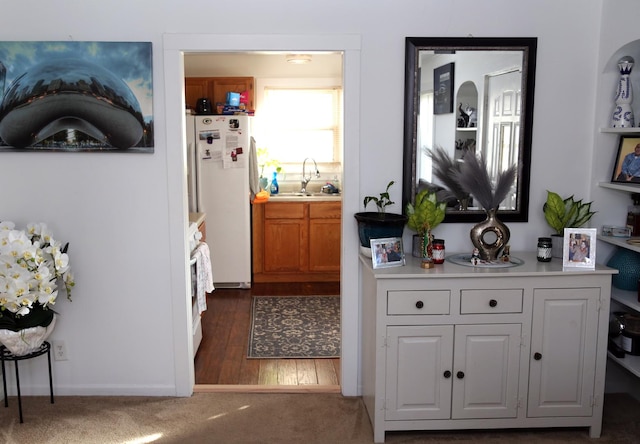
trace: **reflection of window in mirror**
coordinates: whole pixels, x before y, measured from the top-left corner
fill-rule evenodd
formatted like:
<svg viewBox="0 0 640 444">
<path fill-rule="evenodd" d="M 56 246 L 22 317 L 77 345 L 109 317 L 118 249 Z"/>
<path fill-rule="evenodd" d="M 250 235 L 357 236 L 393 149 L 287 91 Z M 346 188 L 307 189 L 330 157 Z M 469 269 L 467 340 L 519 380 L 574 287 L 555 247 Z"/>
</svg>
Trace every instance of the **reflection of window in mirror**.
<svg viewBox="0 0 640 444">
<path fill-rule="evenodd" d="M 427 155 L 428 150 L 433 149 L 433 128 L 434 116 L 433 112 L 434 106 L 434 91 L 428 91 L 426 92 L 421 92 L 420 97 L 419 107 L 417 139 L 417 146 L 421 147 L 419 156 L 416 157 L 417 165 L 418 177 L 424 179 L 429 182 L 432 182 L 432 163 L 431 158 Z"/>
</svg>

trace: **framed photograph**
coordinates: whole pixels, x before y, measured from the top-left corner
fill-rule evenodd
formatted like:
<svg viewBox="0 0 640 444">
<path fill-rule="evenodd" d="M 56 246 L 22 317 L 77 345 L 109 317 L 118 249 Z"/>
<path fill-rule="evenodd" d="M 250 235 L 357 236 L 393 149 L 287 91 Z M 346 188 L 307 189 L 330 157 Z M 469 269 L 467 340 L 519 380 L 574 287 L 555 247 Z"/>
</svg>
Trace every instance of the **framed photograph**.
<svg viewBox="0 0 640 444">
<path fill-rule="evenodd" d="M 640 137 L 620 136 L 618 150 L 611 181 L 613 182 L 632 183 L 636 183 L 640 184 Z"/>
<path fill-rule="evenodd" d="M 434 114 L 443 114 L 452 113 L 454 108 L 453 90 L 454 84 L 454 63 L 450 63 L 434 69 Z"/>
<path fill-rule="evenodd" d="M 72 41 L 0 41 L 0 92 L 2 113 L 0 117 L 0 152 L 46 152 L 154 153 L 154 136 L 152 42 Z"/>
<path fill-rule="evenodd" d="M 596 261 L 596 244 L 597 228 L 584 229 L 576 228 L 566 228 L 564 231 L 563 254 L 563 267 L 568 268 L 574 267 L 595 269 Z"/>
<path fill-rule="evenodd" d="M 373 269 L 380 268 L 402 266 L 405 264 L 405 260 L 402 241 L 402 238 L 398 237 L 394 237 L 390 238 L 370 239 L 372 258 Z"/>
</svg>

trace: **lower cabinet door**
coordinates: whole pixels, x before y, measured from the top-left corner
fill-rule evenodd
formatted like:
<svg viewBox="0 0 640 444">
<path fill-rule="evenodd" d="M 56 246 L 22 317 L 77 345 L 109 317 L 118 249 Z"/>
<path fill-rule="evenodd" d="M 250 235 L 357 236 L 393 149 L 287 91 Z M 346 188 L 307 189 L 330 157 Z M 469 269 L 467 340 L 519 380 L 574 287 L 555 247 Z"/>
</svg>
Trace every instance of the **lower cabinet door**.
<svg viewBox="0 0 640 444">
<path fill-rule="evenodd" d="M 386 408 L 385 419 L 392 420 L 449 419 L 451 404 L 451 396 L 453 337 L 454 328 L 450 325 L 442 326 L 393 326 L 387 328 L 386 387 Z"/>
<path fill-rule="evenodd" d="M 578 288 L 574 289 L 535 289 L 532 324 L 529 391 L 527 417 L 574 416 L 591 416 L 595 375 L 596 348 L 598 327 L 598 311 L 600 288 Z"/>
<path fill-rule="evenodd" d="M 520 370 L 521 348 L 521 324 L 488 324 L 484 325 L 455 325 L 452 416 L 455 419 L 478 418 L 512 418 L 517 416 L 518 394 L 518 385 Z"/>
</svg>

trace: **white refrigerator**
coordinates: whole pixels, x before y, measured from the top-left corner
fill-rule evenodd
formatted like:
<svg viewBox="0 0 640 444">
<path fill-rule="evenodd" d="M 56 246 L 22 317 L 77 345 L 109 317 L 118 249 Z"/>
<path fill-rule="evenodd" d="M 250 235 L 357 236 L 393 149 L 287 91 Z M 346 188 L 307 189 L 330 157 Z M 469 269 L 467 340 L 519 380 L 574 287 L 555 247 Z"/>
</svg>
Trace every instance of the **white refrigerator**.
<svg viewBox="0 0 640 444">
<path fill-rule="evenodd" d="M 255 145 L 250 134 L 251 126 L 251 117 L 230 115 L 186 115 L 187 132 L 189 211 L 206 214 L 206 239 L 210 252 L 213 277 L 215 287 L 237 288 L 250 288 L 251 284 L 251 195 L 250 180 L 257 183 L 257 167 L 255 159 Z"/>
</svg>

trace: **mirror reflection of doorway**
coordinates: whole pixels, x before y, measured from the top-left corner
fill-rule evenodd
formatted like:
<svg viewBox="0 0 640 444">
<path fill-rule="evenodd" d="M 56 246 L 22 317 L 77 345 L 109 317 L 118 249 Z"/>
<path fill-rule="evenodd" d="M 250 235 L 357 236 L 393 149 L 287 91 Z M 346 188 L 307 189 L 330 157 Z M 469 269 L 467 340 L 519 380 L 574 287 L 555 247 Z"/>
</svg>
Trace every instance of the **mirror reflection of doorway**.
<svg viewBox="0 0 640 444">
<path fill-rule="evenodd" d="M 488 140 L 482 145 L 488 148 L 485 154 L 491 176 L 495 178 L 502 171 L 517 163 L 519 158 L 519 129 L 521 102 L 521 84 L 522 74 L 520 70 L 514 70 L 486 76 L 486 97 L 485 101 L 487 108 L 484 133 Z M 513 183 L 513 192 L 501 203 L 501 208 L 516 209 L 516 198 L 517 183 Z"/>
</svg>

